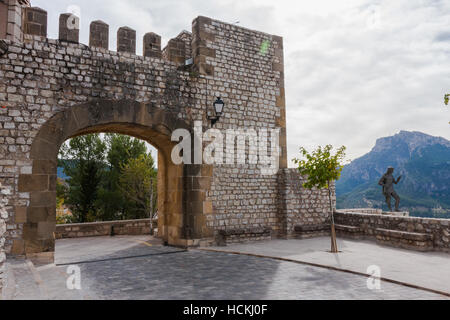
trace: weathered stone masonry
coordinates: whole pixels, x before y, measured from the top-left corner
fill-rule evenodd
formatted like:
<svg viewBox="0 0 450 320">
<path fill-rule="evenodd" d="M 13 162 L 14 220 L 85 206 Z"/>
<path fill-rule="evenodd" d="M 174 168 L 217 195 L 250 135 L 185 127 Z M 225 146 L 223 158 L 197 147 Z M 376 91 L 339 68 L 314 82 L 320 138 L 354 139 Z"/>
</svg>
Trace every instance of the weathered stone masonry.
<svg viewBox="0 0 450 320">
<path fill-rule="evenodd" d="M 450 253 L 450 219 L 439 219 L 408 217 L 400 217 L 391 215 L 367 213 L 350 212 L 346 210 L 339 210 L 335 215 L 336 226 L 338 235 L 359 239 L 374 239 L 380 244 L 422 251 L 440 251 Z"/>
<path fill-rule="evenodd" d="M 3 283 L 5 269 L 4 268 L 4 263 L 6 260 L 6 256 L 4 248 L 6 231 L 7 231 L 6 221 L 8 217 L 8 213 L 7 209 L 8 201 L 5 195 L 9 194 L 9 190 L 0 184 L 0 196 L 2 197 L 0 200 L 0 296 L 1 298 Z"/>
<path fill-rule="evenodd" d="M 83 134 L 97 132 L 116 132 L 132 135 L 150 142 L 159 150 L 159 235 L 171 245 L 206 245 L 215 242 L 290 236 L 295 223 L 319 224 L 328 218 L 326 195 L 322 190 L 302 193 L 297 172 L 287 168 L 283 46 L 282 38 L 202 17 L 194 19 L 191 33 L 183 31 L 161 51 L 161 38 L 151 31 L 144 38 L 144 56 L 135 55 L 135 31 L 127 27 L 118 30 L 118 52 L 108 51 L 109 26 L 101 21 L 91 22 L 90 47 L 78 43 L 79 30 L 67 29 L 67 20 L 74 17 L 61 14 L 59 40 L 46 39 L 46 12 L 38 8 L 25 8 L 23 16 L 23 40 L 4 40 L 6 49 L 0 57 L 0 104 L 7 108 L 0 108 L 0 182 L 12 191 L 3 197 L 9 202 L 5 248 L 8 253 L 29 255 L 47 253 L 50 260 L 54 251 L 56 158 L 59 147 L 66 139 Z M 208 116 L 213 112 L 212 104 L 218 95 L 226 102 L 226 111 L 215 127 L 225 130 L 229 128 L 280 129 L 280 172 L 274 175 L 261 175 L 256 165 L 174 165 L 169 159 L 174 142 L 170 140 L 172 131 L 181 127 L 192 131 L 194 121 L 201 120 L 205 130 L 209 128 Z M 268 50 L 261 50 L 263 43 L 269 43 Z M 193 65 L 184 65 L 192 57 Z"/>
<path fill-rule="evenodd" d="M 61 224 L 56 226 L 55 235 L 56 239 L 89 237 L 104 236 L 129 235 L 146 235 L 150 234 L 150 219 L 138 219 L 136 220 L 127 220 L 107 222 L 82 223 L 68 224 Z"/>
<path fill-rule="evenodd" d="M 279 207 L 278 211 L 280 226 L 288 238 L 302 238 L 321 235 L 326 235 L 330 234 L 331 226 L 330 228 L 331 221 L 329 213 L 330 209 L 328 194 L 328 190 L 325 189 L 321 190 L 315 189 L 309 190 L 304 188 L 303 185 L 307 180 L 303 177 L 299 177 L 298 172 L 292 169 L 281 169 L 278 178 L 279 194 L 278 199 Z M 323 227 L 323 230 L 315 230 L 312 232 L 301 233 L 297 232 L 299 227 L 304 227 L 308 228 L 309 225 L 313 228 Z M 336 207 L 335 187 L 334 182 L 331 187 L 332 191 L 332 206 Z"/>
<path fill-rule="evenodd" d="M 22 26 L 23 19 L 24 9 L 30 6 L 30 0 L 0 0 L 0 21 L 4 21 L 0 25 L 0 39 L 6 39 L 17 42 L 21 42 L 23 39 L 23 24 Z"/>
</svg>

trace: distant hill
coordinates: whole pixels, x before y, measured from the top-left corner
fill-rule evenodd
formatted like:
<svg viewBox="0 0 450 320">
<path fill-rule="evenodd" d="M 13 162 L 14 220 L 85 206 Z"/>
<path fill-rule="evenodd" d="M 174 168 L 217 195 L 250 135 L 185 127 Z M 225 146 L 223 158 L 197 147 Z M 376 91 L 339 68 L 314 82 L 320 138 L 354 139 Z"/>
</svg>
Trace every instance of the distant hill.
<svg viewBox="0 0 450 320">
<path fill-rule="evenodd" d="M 64 171 L 64 166 L 63 168 L 64 163 L 75 164 L 77 160 L 59 159 L 58 160 L 57 173 L 57 177 L 63 180 L 66 180 L 70 178 L 71 177 L 67 176 L 65 172 Z"/>
<path fill-rule="evenodd" d="M 64 180 L 67 180 L 69 177 L 65 174 L 64 169 L 63 167 L 58 167 L 57 170 L 57 177 Z"/>
<path fill-rule="evenodd" d="M 394 136 L 378 139 L 374 148 L 367 154 L 353 161 L 343 169 L 341 179 L 336 183 L 337 203 L 338 208 L 347 208 L 370 207 L 387 209 L 378 181 L 386 171 L 387 167 L 391 166 L 395 168 L 394 176 L 402 175 L 404 179 L 395 187 L 401 198 L 400 208 L 410 211 L 412 215 L 429 217 L 450 218 L 450 141 L 440 137 L 435 137 L 419 132 L 402 131 Z"/>
</svg>

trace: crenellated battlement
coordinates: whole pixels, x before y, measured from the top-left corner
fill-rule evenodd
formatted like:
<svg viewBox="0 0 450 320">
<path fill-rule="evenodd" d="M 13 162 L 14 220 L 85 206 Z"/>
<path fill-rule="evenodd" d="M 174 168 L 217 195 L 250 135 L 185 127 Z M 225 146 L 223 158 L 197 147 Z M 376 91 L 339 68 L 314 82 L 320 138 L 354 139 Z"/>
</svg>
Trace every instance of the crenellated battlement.
<svg viewBox="0 0 450 320">
<path fill-rule="evenodd" d="M 212 44 L 216 40 L 211 31 L 216 26 L 224 23 L 200 16 L 193 21 L 192 32 L 184 30 L 177 36 L 169 40 L 166 46 L 162 50 L 161 43 L 161 36 L 154 32 L 147 32 L 143 38 L 143 56 L 157 58 L 173 62 L 180 66 L 193 63 L 195 70 L 202 74 L 212 76 L 214 67 L 205 61 L 209 58 L 215 58 L 215 50 Z M 16 32 L 16 37 L 5 37 L 13 42 L 47 41 L 48 17 L 47 11 L 38 7 L 31 7 L 28 1 L 8 0 L 16 5 L 14 7 L 21 19 L 16 17 L 15 20 L 22 20 L 14 22 L 14 28 L 19 28 L 21 32 Z M 80 43 L 79 17 L 71 13 L 61 13 L 59 20 L 58 40 L 62 43 Z M 226 32 L 233 33 L 239 30 L 246 35 L 236 41 L 241 42 L 240 46 L 258 39 L 257 46 L 261 46 L 265 40 L 275 44 L 275 50 L 282 49 L 282 38 L 232 25 L 226 24 Z M 109 50 L 109 43 L 110 29 L 108 24 L 99 20 L 90 22 L 89 33 L 89 47 Z M 136 31 L 127 25 L 117 29 L 117 52 L 136 55 Z M 222 34 L 220 38 L 231 40 Z M 281 53 L 275 52 L 276 57 Z"/>
<path fill-rule="evenodd" d="M 169 40 L 167 46 L 161 50 L 161 36 L 153 32 L 146 33 L 143 38 L 143 56 L 163 59 L 169 61 L 174 62 L 178 65 L 184 65 L 186 61 L 192 57 L 192 33 L 184 30 L 176 37 Z M 46 11 L 38 7 L 25 7 L 23 10 L 23 42 L 38 41 L 45 41 L 47 38 L 47 32 L 48 16 Z M 78 17 L 70 13 L 62 13 L 59 19 L 59 36 L 57 40 L 70 43 L 79 43 L 80 25 Z M 109 25 L 102 21 L 99 20 L 90 22 L 89 35 L 89 47 L 94 48 L 98 48 L 109 49 Z M 136 31 L 128 26 L 124 26 L 117 29 L 117 52 L 136 55 Z"/>
<path fill-rule="evenodd" d="M 211 125 L 210 116 L 214 114 L 213 104 L 219 95 L 225 103 L 225 112 L 213 128 L 225 131 L 229 129 L 279 129 L 280 145 L 279 167 L 287 168 L 283 41 L 280 37 L 200 16 L 192 21 L 192 32 L 183 31 L 161 48 L 161 35 L 150 31 L 138 40 L 131 24 L 112 31 L 106 22 L 96 20 L 90 23 L 89 44 L 80 43 L 79 19 L 72 14 L 62 13 L 59 18 L 58 39 L 48 39 L 47 34 L 47 12 L 39 7 L 18 6 L 17 0 L 9 0 L 21 14 L 21 36 L 0 40 L 0 156 L 0 183 L 10 188 L 6 240 L 6 252 L 16 254 L 52 253 L 54 249 L 56 159 L 59 147 L 66 139 L 87 133 L 102 132 L 124 133 L 146 140 L 159 150 L 159 165 L 163 190 L 159 211 L 161 236 L 171 244 L 189 245 L 213 241 L 215 233 L 224 228 L 235 230 L 257 230 L 261 227 L 272 228 L 272 235 L 285 235 L 288 231 L 282 221 L 292 210 L 286 207 L 278 192 L 286 192 L 285 182 L 274 175 L 261 175 L 253 163 L 236 167 L 224 165 L 178 166 L 170 161 L 173 143 L 170 135 L 178 128 L 193 128 L 195 121 L 201 121 L 206 128 Z M 327 203 L 314 200 L 314 208 L 305 207 L 309 220 L 322 221 Z M 117 33 L 117 49 L 109 50 L 110 32 Z M 137 40 L 143 41 L 143 55 L 136 55 Z M 254 190 L 247 194 L 241 190 Z"/>
</svg>

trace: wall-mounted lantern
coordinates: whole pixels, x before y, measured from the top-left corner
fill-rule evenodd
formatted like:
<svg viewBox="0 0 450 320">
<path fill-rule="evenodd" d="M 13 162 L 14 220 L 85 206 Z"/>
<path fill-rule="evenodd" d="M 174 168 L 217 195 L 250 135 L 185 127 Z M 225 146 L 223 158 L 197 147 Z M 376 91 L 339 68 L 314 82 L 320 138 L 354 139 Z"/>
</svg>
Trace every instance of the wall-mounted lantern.
<svg viewBox="0 0 450 320">
<path fill-rule="evenodd" d="M 214 105 L 215 116 L 211 117 L 209 117 L 209 120 L 211 120 L 211 126 L 215 126 L 214 125 L 220 118 L 222 116 L 225 104 L 221 98 L 219 96 L 215 102 L 214 101 L 213 107 Z"/>
</svg>

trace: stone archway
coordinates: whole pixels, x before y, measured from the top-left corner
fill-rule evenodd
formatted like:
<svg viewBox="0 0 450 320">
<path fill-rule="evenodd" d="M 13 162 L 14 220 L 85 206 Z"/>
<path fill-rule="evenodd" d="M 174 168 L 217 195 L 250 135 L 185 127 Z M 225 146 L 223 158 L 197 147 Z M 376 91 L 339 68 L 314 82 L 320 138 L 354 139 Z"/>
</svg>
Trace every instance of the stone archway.
<svg viewBox="0 0 450 320">
<path fill-rule="evenodd" d="M 57 114 L 43 124 L 33 142 L 31 149 L 30 157 L 33 162 L 32 174 L 20 175 L 18 183 L 19 192 L 30 192 L 29 206 L 21 209 L 26 210 L 27 219 L 23 227 L 23 252 L 29 256 L 39 255 L 41 259 L 52 261 L 55 245 L 54 233 L 56 222 L 56 187 L 57 157 L 60 147 L 65 140 L 77 136 L 91 133 L 110 132 L 126 134 L 147 141 L 158 149 L 158 205 L 159 215 L 158 226 L 159 234 L 168 244 L 186 246 L 196 243 L 191 239 L 202 239 L 213 236 L 211 232 L 206 226 L 206 220 L 203 216 L 203 206 L 197 210 L 192 210 L 192 203 L 197 204 L 205 200 L 204 196 L 211 183 L 202 184 L 200 192 L 193 182 L 196 178 L 204 182 L 204 172 L 208 171 L 206 179 L 211 179 L 212 171 L 192 165 L 175 165 L 171 160 L 171 154 L 174 144 L 171 140 L 171 134 L 176 129 L 183 128 L 191 131 L 190 127 L 185 121 L 175 118 L 166 110 L 154 107 L 150 104 L 127 101 L 96 100 L 92 102 L 71 107 Z M 203 198 L 199 198 L 195 194 L 202 194 Z"/>
</svg>

